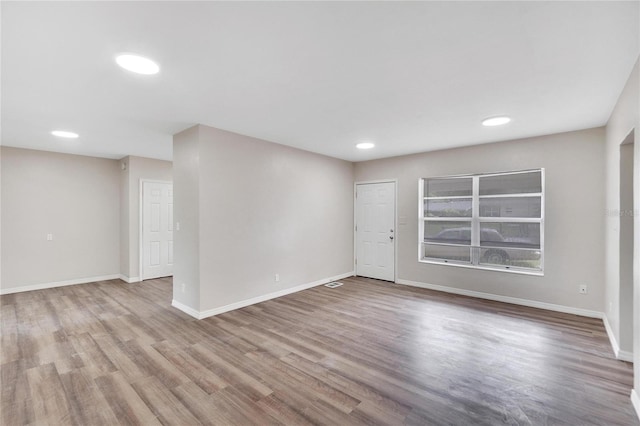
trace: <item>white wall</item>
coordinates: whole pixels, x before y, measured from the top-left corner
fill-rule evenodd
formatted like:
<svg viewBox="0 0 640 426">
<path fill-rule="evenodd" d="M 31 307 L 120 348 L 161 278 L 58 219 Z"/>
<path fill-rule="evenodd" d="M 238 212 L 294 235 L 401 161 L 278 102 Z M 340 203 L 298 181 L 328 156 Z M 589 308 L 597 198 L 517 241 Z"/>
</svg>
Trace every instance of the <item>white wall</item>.
<svg viewBox="0 0 640 426">
<path fill-rule="evenodd" d="M 628 311 L 628 307 L 621 309 L 621 304 L 625 304 L 625 298 L 621 298 L 620 289 L 620 264 L 621 260 L 620 245 L 620 234 L 621 220 L 619 212 L 621 211 L 621 184 L 620 180 L 621 170 L 621 144 L 626 140 L 637 125 L 638 115 L 638 78 L 639 66 L 637 62 L 606 126 L 606 196 L 605 241 L 606 254 L 605 271 L 606 286 L 605 299 L 605 311 L 612 335 L 614 346 L 621 346 L 624 351 L 632 351 L 632 345 L 628 338 L 621 338 L 622 335 L 629 336 L 632 324 L 629 318 L 621 324 L 621 315 Z M 628 329 L 621 333 L 621 328 Z"/>
<path fill-rule="evenodd" d="M 635 144 L 633 169 L 634 177 L 634 216 L 633 291 L 633 321 L 626 320 L 620 323 L 620 315 L 625 311 L 620 309 L 620 277 L 619 270 L 621 257 L 619 232 L 620 226 L 620 214 L 608 214 L 606 220 L 606 297 L 607 315 L 615 340 L 626 333 L 621 331 L 621 327 L 633 328 L 634 391 L 640 390 L 640 202 L 640 150 L 638 146 L 640 129 L 640 57 L 634 67 L 606 126 L 607 195 L 606 202 L 607 211 L 614 212 L 620 210 L 620 144 L 625 142 L 632 132 Z M 636 398 L 634 404 L 640 416 L 640 400 Z"/>
<path fill-rule="evenodd" d="M 0 291 L 2 288 L 2 235 L 2 225 L 1 227 L 2 219 L 2 186 L 1 181 L 2 183 L 2 178 L 1 167 L 0 169 Z M 0 167 L 2 163 L 2 150 L 0 147 Z"/>
<path fill-rule="evenodd" d="M 121 178 L 120 183 L 122 210 L 121 215 L 122 224 L 121 229 L 121 274 L 126 278 L 132 281 L 138 281 L 140 277 L 140 192 L 140 179 L 172 181 L 172 162 L 134 156 L 127 156 L 119 162 L 126 164 L 126 170 L 121 170 Z"/>
<path fill-rule="evenodd" d="M 173 300 L 196 312 L 200 312 L 200 189 L 200 165 L 199 156 L 200 138 L 199 134 L 200 126 L 195 126 L 175 135 L 173 139 L 173 152 L 174 168 L 173 172 L 174 184 L 174 221 L 180 224 L 180 230 L 174 223 L 174 273 Z"/>
<path fill-rule="evenodd" d="M 126 280 L 133 276 L 130 273 L 130 264 L 129 260 L 130 256 L 129 237 L 130 233 L 129 224 L 130 216 L 128 207 L 130 198 L 129 189 L 130 174 L 129 169 L 129 164 L 128 156 L 120 160 L 120 189 L 120 248 L 120 275 Z M 122 164 L 124 164 L 124 169 L 122 168 Z"/>
<path fill-rule="evenodd" d="M 119 164 L 113 160 L 14 148 L 2 147 L 1 167 L 2 193 L 2 276 L 1 289 L 3 293 L 24 289 L 37 285 L 62 281 L 90 279 L 97 277 L 112 276 L 119 274 L 120 259 L 119 254 Z M 47 233 L 53 233 L 53 241 L 46 241 Z"/>
<path fill-rule="evenodd" d="M 356 163 L 356 181 L 362 181 L 392 178 L 398 178 L 398 279 L 515 298 L 598 312 L 603 311 L 604 281 L 604 256 L 602 220 L 604 197 L 604 129 L 599 128 L 547 136 Z M 429 264 L 418 262 L 418 178 L 425 177 L 530 169 L 543 167 L 546 172 L 545 246 L 545 269 L 543 277 Z M 587 284 L 590 292 L 584 296 L 578 293 L 578 284 Z"/>
<path fill-rule="evenodd" d="M 634 219 L 632 215 L 633 209 L 633 168 L 635 143 L 628 143 L 620 146 L 620 214 L 615 215 L 619 218 L 619 317 L 619 349 L 628 360 L 628 354 L 633 353 L 633 235 Z"/>
<path fill-rule="evenodd" d="M 176 194 L 186 191 L 190 194 L 199 193 L 199 206 L 188 197 L 175 199 L 175 220 L 181 223 L 181 230 L 176 232 L 176 244 L 194 246 L 199 245 L 199 276 L 200 302 L 190 307 L 202 312 L 215 309 L 353 271 L 353 164 L 324 156 L 205 126 L 199 126 L 199 144 L 197 153 L 193 151 L 193 128 L 188 135 L 178 134 L 174 139 L 174 178 Z M 176 288 L 193 273 L 183 273 L 183 258 L 176 257 L 174 281 Z M 186 239 L 182 229 L 190 229 L 199 226 L 199 244 Z M 196 183 L 189 169 L 196 155 L 199 159 L 199 175 Z M 281 277 L 278 283 L 273 279 L 276 273 Z M 199 219 L 193 210 L 199 208 Z M 192 283 L 186 282 L 186 287 L 191 289 Z M 192 223 L 198 218 L 199 225 Z"/>
</svg>

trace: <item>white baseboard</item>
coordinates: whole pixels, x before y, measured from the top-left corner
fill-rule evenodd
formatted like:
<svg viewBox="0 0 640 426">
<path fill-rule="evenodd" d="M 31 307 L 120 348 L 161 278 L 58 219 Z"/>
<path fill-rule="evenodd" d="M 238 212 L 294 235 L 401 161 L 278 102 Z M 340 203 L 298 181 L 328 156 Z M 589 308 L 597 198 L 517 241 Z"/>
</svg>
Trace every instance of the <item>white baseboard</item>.
<svg viewBox="0 0 640 426">
<path fill-rule="evenodd" d="M 633 356 L 633 352 L 621 350 L 618 352 L 617 359 L 624 361 L 626 361 L 632 363 L 634 362 Z"/>
<path fill-rule="evenodd" d="M 437 285 L 418 282 L 401 279 L 397 279 L 396 283 L 433 290 L 483 299 L 502 302 L 524 306 L 537 308 L 566 313 L 587 317 L 602 319 L 604 315 L 602 312 L 548 303 L 512 297 L 480 292 L 469 290 Z"/>
<path fill-rule="evenodd" d="M 640 420 L 640 398 L 638 394 L 635 389 L 632 389 L 630 397 L 637 416 Z"/>
<path fill-rule="evenodd" d="M 70 280 L 61 281 L 14 287 L 4 288 L 0 288 L 0 295 L 46 289 L 65 286 L 89 283 L 115 279 L 120 279 L 120 274 L 112 274 L 114 275 L 109 275 L 89 277 Z"/>
<path fill-rule="evenodd" d="M 127 277 L 127 276 L 123 274 L 119 274 L 119 279 L 128 283 L 134 283 L 139 282 L 141 281 L 139 277 Z"/>
<path fill-rule="evenodd" d="M 230 311 L 238 309 L 265 301 L 308 289 L 320 285 L 333 281 L 353 276 L 355 271 L 351 271 L 346 273 L 289 288 L 248 299 L 247 299 L 223 306 L 203 311 L 198 311 L 175 300 L 172 301 L 172 306 L 176 307 L 191 316 L 198 319 L 202 319 L 221 314 Z"/>
<path fill-rule="evenodd" d="M 620 360 L 629 362 L 633 362 L 633 353 L 628 351 L 621 350 L 608 320 L 607 314 L 603 315 L 603 320 L 606 332 L 611 344 L 614 353 L 616 358 Z"/>
<path fill-rule="evenodd" d="M 201 319 L 200 316 L 200 312 L 174 299 L 172 301 L 172 306 L 180 310 L 197 319 Z"/>
<path fill-rule="evenodd" d="M 603 314 L 603 321 L 607 335 L 608 337 L 614 353 L 617 359 L 620 351 L 619 345 L 611 327 L 607 316 Z"/>
</svg>

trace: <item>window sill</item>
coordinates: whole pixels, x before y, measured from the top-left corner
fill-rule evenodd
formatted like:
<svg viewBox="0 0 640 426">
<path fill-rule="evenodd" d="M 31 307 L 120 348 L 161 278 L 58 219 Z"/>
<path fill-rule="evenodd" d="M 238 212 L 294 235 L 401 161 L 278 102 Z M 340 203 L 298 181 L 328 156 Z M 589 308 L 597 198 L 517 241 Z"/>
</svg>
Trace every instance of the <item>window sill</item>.
<svg viewBox="0 0 640 426">
<path fill-rule="evenodd" d="M 464 268 L 469 269 L 490 271 L 511 273 L 524 275 L 537 276 L 544 276 L 544 271 L 528 270 L 512 267 L 508 268 L 504 267 L 496 267 L 459 263 L 452 261 L 447 262 L 434 260 L 424 259 L 417 260 L 421 263 L 431 264 L 443 266 L 451 266 Z"/>
</svg>

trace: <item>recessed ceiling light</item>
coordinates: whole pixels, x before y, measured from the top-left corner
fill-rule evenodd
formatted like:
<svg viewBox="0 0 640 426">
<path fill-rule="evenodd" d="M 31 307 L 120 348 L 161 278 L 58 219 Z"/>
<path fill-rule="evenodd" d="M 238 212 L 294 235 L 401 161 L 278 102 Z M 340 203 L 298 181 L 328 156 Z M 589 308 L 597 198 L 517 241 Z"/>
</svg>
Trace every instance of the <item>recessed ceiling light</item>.
<svg viewBox="0 0 640 426">
<path fill-rule="evenodd" d="M 481 122 L 485 126 L 497 126 L 506 124 L 510 122 L 511 120 L 509 117 L 505 116 L 499 116 L 495 117 L 491 117 L 486 119 Z"/>
<path fill-rule="evenodd" d="M 160 68 L 155 62 L 147 58 L 133 54 L 122 54 L 118 56 L 117 55 L 116 60 L 117 64 L 123 68 L 136 73 L 140 74 L 149 75 L 158 73 Z"/>
<path fill-rule="evenodd" d="M 363 143 L 358 143 L 356 146 L 356 148 L 365 150 L 373 148 L 375 145 L 374 143 L 368 142 L 361 142 Z"/>
<path fill-rule="evenodd" d="M 55 130 L 51 132 L 51 134 L 58 137 L 67 138 L 78 138 L 79 136 L 78 134 L 73 132 L 60 130 Z"/>
</svg>

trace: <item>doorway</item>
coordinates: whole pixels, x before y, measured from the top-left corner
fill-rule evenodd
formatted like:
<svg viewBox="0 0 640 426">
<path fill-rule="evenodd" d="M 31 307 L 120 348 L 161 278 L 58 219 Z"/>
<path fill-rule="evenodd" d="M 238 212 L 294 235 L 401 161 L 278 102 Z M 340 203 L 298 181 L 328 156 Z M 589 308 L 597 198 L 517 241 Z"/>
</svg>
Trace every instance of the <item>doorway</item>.
<svg viewBox="0 0 640 426">
<path fill-rule="evenodd" d="M 395 219 L 396 213 L 396 183 L 392 181 L 370 183 L 357 183 L 355 193 L 356 200 L 355 229 L 356 263 L 355 267 L 356 275 L 389 281 L 395 281 L 395 269 L 396 233 Z"/>
<path fill-rule="evenodd" d="M 141 226 L 141 280 L 170 276 L 173 275 L 173 187 L 172 182 L 142 181 Z"/>
<path fill-rule="evenodd" d="M 634 298 L 633 269 L 634 237 L 634 191 L 633 187 L 634 165 L 634 140 L 632 132 L 620 146 L 620 216 L 619 239 L 619 306 L 620 352 L 618 357 L 622 359 L 632 359 L 633 347 L 633 312 L 634 308 L 633 303 Z"/>
</svg>

